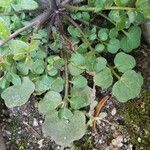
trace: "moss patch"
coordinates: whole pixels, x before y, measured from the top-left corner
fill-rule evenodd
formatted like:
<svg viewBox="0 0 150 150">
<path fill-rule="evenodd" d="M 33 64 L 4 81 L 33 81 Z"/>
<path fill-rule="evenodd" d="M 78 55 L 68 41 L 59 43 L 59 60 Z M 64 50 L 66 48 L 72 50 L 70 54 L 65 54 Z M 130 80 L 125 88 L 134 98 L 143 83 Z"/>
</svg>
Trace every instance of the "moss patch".
<svg viewBox="0 0 150 150">
<path fill-rule="evenodd" d="M 123 108 L 120 112 L 124 117 L 126 125 L 125 125 L 130 135 L 132 144 L 135 146 L 136 150 L 145 149 L 143 150 L 148 150 L 150 146 L 150 91 L 144 90 L 143 90 L 141 94 L 140 98 L 127 102 L 129 103 L 124 104 Z"/>
</svg>

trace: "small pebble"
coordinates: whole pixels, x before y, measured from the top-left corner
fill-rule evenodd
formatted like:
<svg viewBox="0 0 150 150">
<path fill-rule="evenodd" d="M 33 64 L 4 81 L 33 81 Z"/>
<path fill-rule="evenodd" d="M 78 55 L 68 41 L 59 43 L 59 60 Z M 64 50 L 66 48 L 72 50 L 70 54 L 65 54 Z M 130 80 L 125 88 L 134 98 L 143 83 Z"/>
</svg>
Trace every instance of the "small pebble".
<svg viewBox="0 0 150 150">
<path fill-rule="evenodd" d="M 107 113 L 105 112 L 101 112 L 99 115 L 100 119 L 105 119 L 103 118 L 107 117 Z"/>
<path fill-rule="evenodd" d="M 111 110 L 111 115 L 114 116 L 115 115 L 117 111 L 116 108 L 113 108 L 112 112 Z"/>
<path fill-rule="evenodd" d="M 38 122 L 36 118 L 34 118 L 33 121 L 33 126 L 36 126 L 34 127 L 38 126 Z"/>
<path fill-rule="evenodd" d="M 101 145 L 103 143 L 102 139 L 100 139 L 99 142 Z"/>
<path fill-rule="evenodd" d="M 112 140 L 112 143 L 114 146 L 121 147 L 123 146 L 123 142 L 122 144 L 123 140 L 123 137 L 122 136 L 118 136 L 117 138 Z"/>
<path fill-rule="evenodd" d="M 138 139 L 137 139 L 140 144 L 141 142 L 141 138 L 139 136 Z"/>
</svg>

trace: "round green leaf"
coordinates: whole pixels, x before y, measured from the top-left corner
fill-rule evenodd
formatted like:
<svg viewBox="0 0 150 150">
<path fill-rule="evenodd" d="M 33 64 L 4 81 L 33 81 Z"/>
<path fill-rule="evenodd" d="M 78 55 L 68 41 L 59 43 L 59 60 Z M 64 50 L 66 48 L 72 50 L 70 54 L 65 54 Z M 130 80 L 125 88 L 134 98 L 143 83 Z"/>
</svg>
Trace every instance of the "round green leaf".
<svg viewBox="0 0 150 150">
<path fill-rule="evenodd" d="M 28 79 L 30 78 L 24 77 L 21 85 L 17 85 L 11 86 L 6 89 L 2 92 L 1 96 L 4 100 L 7 107 L 12 108 L 18 106 L 20 106 L 26 103 L 30 97 L 33 92 L 34 92 L 35 86 L 33 82 Z"/>
<path fill-rule="evenodd" d="M 32 72 L 36 74 L 42 74 L 44 72 L 45 66 L 45 62 L 42 60 L 37 60 L 34 62 L 33 63 L 31 67 Z"/>
<path fill-rule="evenodd" d="M 50 76 L 54 76 L 57 75 L 58 71 L 56 68 L 50 65 L 47 66 L 48 73 Z"/>
<path fill-rule="evenodd" d="M 100 52 L 104 51 L 105 47 L 103 44 L 98 44 L 95 46 L 95 50 L 98 52 Z"/>
<path fill-rule="evenodd" d="M 85 70 L 78 67 L 70 63 L 68 66 L 69 71 L 71 75 L 75 76 L 79 75 L 85 71 Z"/>
<path fill-rule="evenodd" d="M 42 126 L 43 132 L 48 136 L 52 137 L 52 138 L 57 144 L 65 147 L 68 146 L 74 141 L 82 138 L 86 131 L 86 119 L 84 113 L 83 113 L 79 111 L 75 111 L 72 117 L 68 120 L 62 118 L 62 119 L 59 118 L 57 110 L 52 112 L 48 112 L 50 113 L 46 115 L 44 124 Z"/>
<path fill-rule="evenodd" d="M 106 68 L 107 60 L 103 57 L 98 57 L 96 60 L 96 62 L 95 67 L 94 67 L 96 72 L 99 72 L 105 68 Z"/>
<path fill-rule="evenodd" d="M 89 103 L 90 105 L 93 100 L 93 95 L 96 93 L 93 93 L 93 89 L 92 89 L 88 86 L 87 85 L 84 89 L 80 89 L 74 88 L 71 89 L 71 97 L 83 97 L 86 101 L 86 107 L 87 105 L 88 107 Z"/>
<path fill-rule="evenodd" d="M 12 40 L 9 44 L 9 48 L 10 48 L 12 53 L 15 55 L 17 55 L 19 52 L 19 54 L 22 53 L 26 53 L 24 52 L 28 49 L 29 45 L 23 41 L 19 40 Z"/>
<path fill-rule="evenodd" d="M 78 53 L 73 53 L 71 56 L 71 61 L 74 65 L 79 66 L 83 66 L 85 64 L 85 60 L 84 56 Z"/>
<path fill-rule="evenodd" d="M 29 67 L 26 63 L 25 65 L 25 62 L 18 62 L 16 65 L 17 68 L 19 72 L 23 75 L 27 75 L 29 72 Z"/>
<path fill-rule="evenodd" d="M 101 87 L 101 88 L 105 89 L 111 86 L 113 82 L 113 79 L 111 71 L 109 68 L 106 68 L 104 69 L 100 72 L 95 75 L 94 77 L 94 81 L 96 85 Z"/>
<path fill-rule="evenodd" d="M 87 102 L 84 97 L 78 96 L 74 97 L 72 97 L 69 101 L 72 108 L 76 110 L 84 107 L 87 106 Z"/>
<path fill-rule="evenodd" d="M 58 113 L 60 119 L 70 119 L 73 115 L 73 114 L 68 108 L 64 107 L 65 108 L 61 108 Z"/>
<path fill-rule="evenodd" d="M 39 7 L 38 6 L 38 5 L 36 1 L 32 0 L 21 0 L 20 2 L 19 0 L 17 4 L 12 4 L 13 8 L 17 11 L 26 10 L 33 10 Z"/>
<path fill-rule="evenodd" d="M 74 88 L 84 88 L 87 84 L 87 79 L 81 75 L 76 76 L 74 77 L 72 82 L 74 86 Z"/>
<path fill-rule="evenodd" d="M 54 79 L 53 78 L 46 75 L 43 75 L 39 80 L 35 82 L 35 91 L 39 94 L 41 94 L 45 92 L 50 89 L 52 84 L 54 81 Z"/>
<path fill-rule="evenodd" d="M 141 31 L 140 27 L 136 26 L 132 26 L 126 34 L 121 40 L 121 48 L 126 52 L 130 52 L 134 49 L 138 48 L 140 44 L 141 36 Z"/>
<path fill-rule="evenodd" d="M 136 64 L 136 62 L 133 56 L 126 54 L 122 52 L 121 52 L 117 54 L 114 60 L 115 65 L 118 70 L 123 73 L 134 68 Z"/>
<path fill-rule="evenodd" d="M 62 97 L 61 97 L 60 93 L 52 91 L 48 91 L 50 92 L 47 92 L 43 99 L 39 102 L 38 107 L 39 112 L 45 115 L 47 113 L 50 111 L 55 110 L 58 106 L 59 105 L 60 105 L 62 101 Z"/>
<path fill-rule="evenodd" d="M 61 92 L 64 88 L 64 80 L 61 78 L 59 77 L 52 83 L 51 88 L 52 90 L 57 92 Z"/>
<path fill-rule="evenodd" d="M 129 100 L 134 98 L 138 96 L 140 92 L 142 84 L 143 84 L 143 79 L 141 75 L 136 73 L 135 71 L 131 70 L 126 72 L 122 75 L 122 76 L 120 80 L 115 83 L 112 90 L 113 95 L 117 98 L 118 101 L 123 102 L 127 102 Z"/>
<path fill-rule="evenodd" d="M 100 29 L 98 33 L 98 37 L 103 41 L 106 41 L 108 38 L 108 29 L 104 28 L 103 28 L 101 29 Z"/>
<path fill-rule="evenodd" d="M 112 28 L 109 32 L 109 37 L 112 39 L 117 37 L 118 35 L 118 30 L 116 28 Z"/>
<path fill-rule="evenodd" d="M 68 32 L 69 32 L 71 36 L 75 38 L 80 37 L 80 33 L 79 33 L 78 29 L 70 25 L 68 28 Z"/>
<path fill-rule="evenodd" d="M 112 40 L 111 38 L 107 46 L 107 50 L 111 53 L 116 53 L 120 48 L 120 41 L 117 39 L 113 38 Z"/>
</svg>

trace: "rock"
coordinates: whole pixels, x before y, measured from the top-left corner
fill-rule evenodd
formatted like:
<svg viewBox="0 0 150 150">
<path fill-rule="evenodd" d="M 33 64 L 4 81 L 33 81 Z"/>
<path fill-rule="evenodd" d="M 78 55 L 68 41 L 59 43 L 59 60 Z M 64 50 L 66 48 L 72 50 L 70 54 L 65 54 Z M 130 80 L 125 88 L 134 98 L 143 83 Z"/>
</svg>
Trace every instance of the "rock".
<svg viewBox="0 0 150 150">
<path fill-rule="evenodd" d="M 33 121 L 33 126 L 37 127 L 38 126 L 38 122 L 36 118 L 34 118 Z"/>
<path fill-rule="evenodd" d="M 105 112 L 101 112 L 99 115 L 100 119 L 103 119 L 107 117 L 107 113 Z"/>
<path fill-rule="evenodd" d="M 111 115 L 114 116 L 115 115 L 117 111 L 116 108 L 113 108 L 112 112 L 111 110 Z"/>
<path fill-rule="evenodd" d="M 117 137 L 117 138 L 112 140 L 112 145 L 116 146 L 117 147 L 122 147 L 123 145 L 122 141 L 123 143 L 123 137 L 121 135 Z"/>
<path fill-rule="evenodd" d="M 139 136 L 138 139 L 137 139 L 140 144 L 141 142 L 141 138 Z"/>
</svg>

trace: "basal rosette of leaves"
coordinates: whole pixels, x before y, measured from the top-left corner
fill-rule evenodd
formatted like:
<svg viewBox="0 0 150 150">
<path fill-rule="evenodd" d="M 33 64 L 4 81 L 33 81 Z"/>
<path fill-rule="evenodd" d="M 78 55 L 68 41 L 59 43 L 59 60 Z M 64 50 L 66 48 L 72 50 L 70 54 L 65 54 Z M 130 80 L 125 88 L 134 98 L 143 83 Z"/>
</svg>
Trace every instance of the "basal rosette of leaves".
<svg viewBox="0 0 150 150">
<path fill-rule="evenodd" d="M 0 86 L 1 96 L 7 107 L 11 108 L 25 104 L 29 99 L 32 94 L 36 96 L 40 95 L 44 96 L 40 101 L 38 105 L 39 112 L 45 116 L 45 121 L 42 126 L 44 134 L 53 138 L 58 145 L 67 146 L 76 140 L 79 140 L 86 133 L 87 125 L 87 120 L 93 119 L 93 114 L 89 114 L 88 110 L 89 106 L 94 109 L 93 105 L 97 100 L 95 86 L 110 91 L 112 88 L 112 95 L 120 102 L 126 102 L 136 97 L 140 94 L 141 87 L 143 83 L 143 79 L 139 72 L 133 70 L 136 65 L 136 61 L 130 53 L 140 46 L 141 36 L 141 30 L 139 26 L 145 18 L 150 18 L 150 5 L 148 0 L 143 1 L 141 0 L 134 1 L 124 0 L 83 0 L 83 3 L 78 3 L 78 1 L 64 1 L 60 3 L 53 0 L 1 0 L 0 5 Z M 107 55 L 112 56 L 111 60 L 108 59 Z"/>
</svg>

